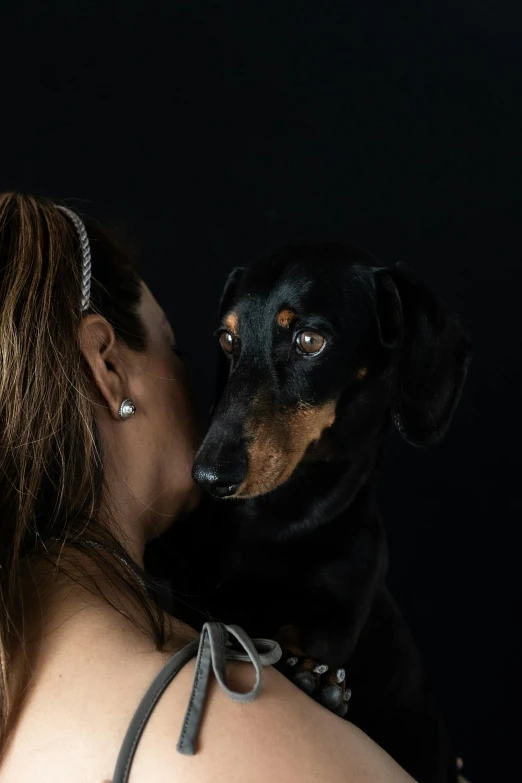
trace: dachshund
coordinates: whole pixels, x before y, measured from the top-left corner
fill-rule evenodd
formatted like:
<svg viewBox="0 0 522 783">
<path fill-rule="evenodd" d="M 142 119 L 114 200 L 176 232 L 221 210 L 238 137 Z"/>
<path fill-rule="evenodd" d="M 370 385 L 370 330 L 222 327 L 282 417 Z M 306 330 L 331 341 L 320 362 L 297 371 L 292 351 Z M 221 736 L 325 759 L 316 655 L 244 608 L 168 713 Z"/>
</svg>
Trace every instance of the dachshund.
<svg viewBox="0 0 522 783">
<path fill-rule="evenodd" d="M 250 635 L 279 638 L 285 653 L 279 668 L 316 699 L 343 717 L 349 708 L 349 719 L 387 751 L 419 783 L 456 783 L 457 764 L 446 726 L 409 630 L 386 586 L 387 543 L 376 499 L 377 480 L 393 428 L 411 445 L 424 448 L 438 442 L 447 431 L 461 395 L 472 354 L 471 340 L 460 320 L 402 264 L 383 268 L 371 254 L 333 242 L 286 247 L 230 274 L 220 305 L 218 392 L 210 425 L 195 459 L 193 477 L 220 506 L 207 540 L 218 587 L 206 600 L 206 609 L 214 616 L 241 624 Z M 199 543 L 207 535 L 197 528 Z"/>
</svg>

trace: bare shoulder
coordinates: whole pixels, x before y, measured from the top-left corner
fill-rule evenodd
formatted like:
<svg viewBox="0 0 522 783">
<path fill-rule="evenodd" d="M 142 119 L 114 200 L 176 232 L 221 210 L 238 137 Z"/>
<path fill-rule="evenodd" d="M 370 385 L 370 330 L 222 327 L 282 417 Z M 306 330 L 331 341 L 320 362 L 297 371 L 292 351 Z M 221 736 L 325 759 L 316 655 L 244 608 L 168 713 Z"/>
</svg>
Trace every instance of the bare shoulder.
<svg viewBox="0 0 522 783">
<path fill-rule="evenodd" d="M 198 634 L 177 621 L 173 625 L 172 650 L 156 652 L 153 642 L 111 607 L 79 607 L 74 614 L 68 613 L 65 622 L 60 616 L 44 636 L 32 660 L 33 673 L 0 762 L 0 782 L 5 783 L 25 783 L 34 780 L 44 783 L 100 783 L 111 779 L 119 749 L 136 708 L 151 682 L 176 650 Z M 174 692 L 182 697 L 176 678 L 172 685 Z"/>
<path fill-rule="evenodd" d="M 195 663 L 193 659 L 177 674 L 158 703 L 139 743 L 129 783 L 202 783 L 210 780 L 231 783 L 264 783 L 268 778 L 275 783 L 360 783 L 411 783 L 411 779 L 382 751 L 354 727 L 323 709 L 270 667 L 264 670 L 260 697 L 249 705 L 232 701 L 211 678 L 196 756 L 183 756 L 177 752 L 176 745 L 191 692 Z M 37 779 L 42 783 L 88 783 L 110 781 L 122 740 L 143 694 L 171 654 L 156 652 L 118 616 L 106 616 L 98 609 L 92 613 L 80 612 L 45 639 L 39 658 L 38 670 L 6 755 L 0 764 L 1 783 L 25 783 Z M 254 674 L 251 664 L 232 663 L 227 668 L 230 685 L 238 690 L 249 690 Z"/>
<path fill-rule="evenodd" d="M 250 704 L 236 703 L 221 692 L 214 680 L 209 688 L 204 718 L 195 756 L 182 756 L 175 749 L 191 687 L 194 668 L 194 662 L 186 665 L 156 708 L 140 742 L 133 766 L 131 783 L 154 779 L 156 783 L 198 783 L 209 780 L 225 780 L 229 783 L 264 783 L 268 779 L 276 783 L 322 783 L 357 783 L 367 781 L 374 783 L 412 783 L 412 779 L 376 745 L 353 725 L 338 718 L 314 702 L 272 668 L 265 669 L 261 696 Z M 253 669 L 247 664 L 234 663 L 228 666 L 229 678 L 236 689 L 247 690 L 252 685 Z"/>
</svg>

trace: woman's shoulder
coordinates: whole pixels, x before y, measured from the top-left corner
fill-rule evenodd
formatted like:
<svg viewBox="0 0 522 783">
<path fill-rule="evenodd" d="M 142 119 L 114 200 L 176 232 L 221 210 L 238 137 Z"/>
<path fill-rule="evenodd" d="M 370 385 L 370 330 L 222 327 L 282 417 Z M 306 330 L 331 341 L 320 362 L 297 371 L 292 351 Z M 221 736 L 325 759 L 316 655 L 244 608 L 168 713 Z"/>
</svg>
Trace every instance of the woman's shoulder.
<svg viewBox="0 0 522 783">
<path fill-rule="evenodd" d="M 187 757 L 175 750 L 192 689 L 195 667 L 194 658 L 184 665 L 160 698 L 141 737 L 131 770 L 130 783 L 199 783 L 203 780 L 227 779 L 227 783 L 265 781 L 346 783 L 369 779 L 375 782 L 404 783 L 410 779 L 381 751 L 357 729 L 319 706 L 271 667 L 264 668 L 260 696 L 251 703 L 237 703 L 222 691 L 214 677 L 210 678 L 203 721 L 197 738 L 196 755 Z M 125 633 L 105 635 L 86 625 L 81 635 L 75 634 L 70 641 L 63 637 L 55 648 L 49 646 L 39 663 L 40 674 L 29 693 L 12 741 L 0 770 L 1 783 L 23 783 L 37 779 L 42 783 L 110 781 L 126 730 L 146 690 L 171 656 L 143 646 L 138 636 Z M 228 684 L 235 690 L 246 691 L 252 687 L 255 672 L 249 663 L 232 662 L 227 665 Z"/>
<path fill-rule="evenodd" d="M 271 666 L 263 670 L 262 689 L 257 699 L 249 703 L 237 703 L 221 691 L 215 679 L 211 678 L 207 696 L 205 712 L 194 756 L 183 756 L 175 750 L 192 685 L 195 665 L 193 660 L 185 666 L 157 706 L 143 735 L 133 764 L 132 783 L 153 780 L 157 783 L 198 783 L 202 780 L 225 780 L 229 783 L 264 783 L 268 779 L 277 783 L 344 783 L 370 780 L 374 783 L 411 783 L 411 779 L 376 745 L 352 725 L 330 713 L 299 690 Z M 247 691 L 252 687 L 254 676 L 253 668 L 245 663 L 232 662 L 228 666 L 228 684 L 235 690 Z"/>
</svg>

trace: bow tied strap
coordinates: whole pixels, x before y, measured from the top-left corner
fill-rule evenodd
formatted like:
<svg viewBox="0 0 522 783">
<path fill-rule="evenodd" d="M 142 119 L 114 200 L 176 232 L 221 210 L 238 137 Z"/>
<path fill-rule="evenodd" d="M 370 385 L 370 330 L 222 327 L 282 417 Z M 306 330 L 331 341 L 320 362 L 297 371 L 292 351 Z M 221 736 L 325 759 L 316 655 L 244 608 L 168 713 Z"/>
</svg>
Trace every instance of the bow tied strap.
<svg viewBox="0 0 522 783">
<path fill-rule="evenodd" d="M 211 668 L 220 687 L 227 696 L 237 702 L 251 702 L 256 698 L 261 688 L 262 668 L 274 664 L 282 657 L 281 647 L 275 641 L 264 639 L 251 639 L 240 627 L 216 622 L 209 622 L 204 624 L 198 640 L 194 640 L 172 656 L 150 685 L 136 711 L 125 736 L 118 758 L 112 783 L 127 783 L 133 758 L 140 738 L 154 708 L 173 678 L 190 659 L 197 656 L 193 682 L 188 704 L 176 749 L 182 754 L 195 755 L 197 735 L 201 724 Z M 251 690 L 245 693 L 236 691 L 228 687 L 226 665 L 227 660 L 249 662 L 253 664 L 256 674 L 256 680 Z"/>
</svg>

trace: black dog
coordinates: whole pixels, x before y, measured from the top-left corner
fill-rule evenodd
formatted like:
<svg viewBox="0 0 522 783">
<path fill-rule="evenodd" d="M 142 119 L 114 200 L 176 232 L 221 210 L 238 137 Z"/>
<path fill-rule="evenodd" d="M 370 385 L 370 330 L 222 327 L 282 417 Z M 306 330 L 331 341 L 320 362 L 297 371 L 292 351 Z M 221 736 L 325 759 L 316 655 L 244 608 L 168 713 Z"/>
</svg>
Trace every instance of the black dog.
<svg viewBox="0 0 522 783">
<path fill-rule="evenodd" d="M 214 616 L 241 624 L 252 636 L 273 636 L 283 626 L 287 672 L 311 691 L 310 676 L 316 679 L 315 695 L 343 715 L 343 668 L 352 691 L 350 718 L 397 760 L 419 783 L 456 781 L 456 763 L 440 712 L 429 688 L 416 648 L 401 616 L 385 586 L 387 548 L 375 497 L 376 478 L 393 425 L 414 446 L 432 445 L 446 433 L 459 399 L 471 356 L 471 344 L 459 322 L 426 288 L 416 282 L 401 265 L 385 270 L 368 254 L 335 244 L 290 247 L 231 275 L 222 299 L 219 338 L 223 352 L 219 396 L 208 432 L 195 460 L 194 478 L 215 497 L 235 499 L 221 504 L 223 524 L 214 523 L 214 544 L 199 530 L 218 566 L 219 587 L 209 605 Z M 315 664 L 320 661 L 330 665 L 327 673 Z M 227 544 L 215 552 L 219 538 Z"/>
</svg>

